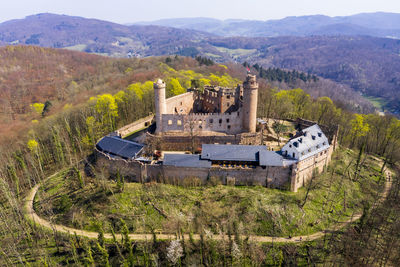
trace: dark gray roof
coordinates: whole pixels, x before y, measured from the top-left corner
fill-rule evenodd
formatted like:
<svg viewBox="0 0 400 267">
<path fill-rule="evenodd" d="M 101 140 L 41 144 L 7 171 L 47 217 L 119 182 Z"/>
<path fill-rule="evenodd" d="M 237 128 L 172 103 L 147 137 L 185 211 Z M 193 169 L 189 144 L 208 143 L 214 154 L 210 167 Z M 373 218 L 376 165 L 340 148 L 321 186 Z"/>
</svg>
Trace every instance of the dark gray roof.
<svg viewBox="0 0 400 267">
<path fill-rule="evenodd" d="M 232 161 L 255 162 L 259 162 L 259 152 L 263 151 L 267 151 L 267 146 L 239 145 L 229 145 L 207 144 L 203 144 L 202 147 L 201 159 L 206 159 L 214 161 Z"/>
<path fill-rule="evenodd" d="M 140 152 L 143 148 L 144 146 L 141 144 L 127 140 L 121 138 L 116 136 L 105 136 L 97 143 L 96 148 L 101 151 L 111 155 L 112 156 L 118 156 L 125 159 L 134 159 Z"/>
<path fill-rule="evenodd" d="M 171 154 L 167 153 L 169 154 L 164 154 L 164 158 L 163 165 L 170 166 L 181 167 L 185 167 L 210 168 L 211 166 L 211 162 L 207 160 L 200 160 L 200 155 L 184 154 Z"/>
<path fill-rule="evenodd" d="M 260 156 L 259 165 L 262 166 L 288 166 L 293 164 L 297 162 L 296 160 L 289 159 L 282 156 L 279 152 L 269 151 L 262 151 L 261 150 L 259 158 Z"/>
<path fill-rule="evenodd" d="M 262 166 L 283 166 L 284 164 L 284 158 L 280 155 L 277 153 L 273 151 L 262 151 L 261 153 L 260 151 L 259 161 L 259 165 Z"/>
</svg>

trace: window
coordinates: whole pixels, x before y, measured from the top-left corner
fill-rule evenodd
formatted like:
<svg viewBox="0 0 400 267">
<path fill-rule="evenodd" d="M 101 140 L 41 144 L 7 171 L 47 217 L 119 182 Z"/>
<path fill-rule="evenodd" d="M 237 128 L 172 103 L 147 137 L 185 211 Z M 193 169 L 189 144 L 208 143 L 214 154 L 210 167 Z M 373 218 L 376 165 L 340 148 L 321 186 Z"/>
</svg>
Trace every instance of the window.
<svg viewBox="0 0 400 267">
<path fill-rule="evenodd" d="M 296 155 L 294 151 L 293 153 L 293 157 L 294 159 Z"/>
<path fill-rule="evenodd" d="M 230 121 L 229 117 L 227 120 L 226 118 L 226 122 L 229 123 Z"/>
<path fill-rule="evenodd" d="M 183 104 L 183 102 L 180 102 L 181 107 Z"/>
<path fill-rule="evenodd" d="M 229 125 L 228 124 L 227 129 L 231 129 L 231 126 Z"/>
<path fill-rule="evenodd" d="M 219 124 L 223 123 L 222 122 L 222 119 L 219 119 Z"/>
<path fill-rule="evenodd" d="M 228 101 L 227 106 L 228 108 L 230 104 L 230 103 Z"/>
<path fill-rule="evenodd" d="M 181 120 L 177 120 L 177 125 L 180 126 L 182 125 L 182 121 Z"/>
<path fill-rule="evenodd" d="M 229 96 L 228 94 L 227 99 L 230 99 L 230 95 Z"/>
<path fill-rule="evenodd" d="M 172 120 L 168 120 L 168 125 L 172 125 Z"/>
<path fill-rule="evenodd" d="M 208 121 L 212 124 L 213 123 L 213 119 L 211 119 Z"/>
</svg>

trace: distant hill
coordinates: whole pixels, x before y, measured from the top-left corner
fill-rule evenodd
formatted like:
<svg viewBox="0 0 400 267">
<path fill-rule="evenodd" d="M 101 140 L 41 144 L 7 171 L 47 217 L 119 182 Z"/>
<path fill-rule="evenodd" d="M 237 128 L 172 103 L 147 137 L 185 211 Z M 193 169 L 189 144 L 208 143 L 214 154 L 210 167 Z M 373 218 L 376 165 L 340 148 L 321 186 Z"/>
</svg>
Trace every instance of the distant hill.
<svg viewBox="0 0 400 267">
<path fill-rule="evenodd" d="M 138 22 L 137 25 L 155 25 L 188 29 L 203 31 L 222 36 L 270 37 L 279 36 L 300 36 L 323 35 L 366 35 L 378 37 L 383 37 L 400 38 L 400 14 L 392 13 L 376 12 L 378 13 L 366 13 L 349 16 L 337 17 L 332 17 L 320 15 L 289 17 L 278 20 L 259 21 L 255 20 L 219 20 L 207 18 L 192 18 L 168 19 L 146 22 Z"/>
<path fill-rule="evenodd" d="M 173 28 L 168 28 L 160 26 L 128 26 L 95 19 L 89 19 L 78 17 L 45 13 L 29 16 L 23 19 L 13 20 L 5 22 L 0 24 L 0 42 L 11 44 L 17 44 L 36 45 L 55 48 L 65 48 L 92 53 L 124 57 L 133 56 L 145 56 L 166 54 L 172 51 L 176 53 L 187 44 L 192 45 L 200 39 L 210 35 L 210 34 L 189 30 L 185 30 Z M 151 47 L 157 46 L 156 50 Z"/>
<path fill-rule="evenodd" d="M 386 99 L 385 108 L 399 115 L 400 107 L 400 40 L 362 36 L 313 36 L 311 37 L 288 37 L 266 38 L 252 38 L 234 37 L 226 38 L 222 37 L 209 39 L 209 43 L 220 50 L 231 54 L 233 59 L 240 51 L 239 61 L 256 62 L 265 67 L 276 67 L 299 70 L 310 73 L 348 85 L 361 93 Z"/>
</svg>

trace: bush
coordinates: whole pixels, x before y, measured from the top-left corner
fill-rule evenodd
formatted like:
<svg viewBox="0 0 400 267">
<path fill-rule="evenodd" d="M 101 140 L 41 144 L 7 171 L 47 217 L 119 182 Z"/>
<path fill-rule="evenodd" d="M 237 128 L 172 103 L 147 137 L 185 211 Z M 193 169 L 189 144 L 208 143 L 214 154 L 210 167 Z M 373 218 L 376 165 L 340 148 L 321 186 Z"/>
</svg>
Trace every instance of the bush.
<svg viewBox="0 0 400 267">
<path fill-rule="evenodd" d="M 56 201 L 55 205 L 55 209 L 60 213 L 64 213 L 69 211 L 72 205 L 72 202 L 68 195 L 64 194 Z"/>
</svg>

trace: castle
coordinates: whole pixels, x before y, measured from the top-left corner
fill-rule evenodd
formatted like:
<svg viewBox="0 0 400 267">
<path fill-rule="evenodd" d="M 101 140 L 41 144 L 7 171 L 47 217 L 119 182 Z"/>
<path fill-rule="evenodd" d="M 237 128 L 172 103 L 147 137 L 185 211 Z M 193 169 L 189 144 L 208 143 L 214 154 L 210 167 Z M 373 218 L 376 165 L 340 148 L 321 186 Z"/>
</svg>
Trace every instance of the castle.
<svg viewBox="0 0 400 267">
<path fill-rule="evenodd" d="M 166 99 L 165 82 L 159 80 L 154 84 L 155 100 L 155 108 L 156 132 L 157 135 L 172 133 L 187 134 L 195 132 L 199 135 L 210 135 L 216 132 L 229 134 L 252 133 L 256 133 L 256 122 L 258 87 L 255 75 L 248 75 L 243 85 L 239 85 L 234 89 L 215 86 L 206 86 L 203 91 L 197 90 L 192 90 L 184 94 L 176 96 Z"/>
<path fill-rule="evenodd" d="M 280 151 L 271 151 L 264 145 L 260 145 L 262 133 L 257 132 L 257 104 L 258 86 L 255 76 L 248 74 L 243 84 L 233 89 L 207 85 L 203 90 L 191 90 L 186 93 L 166 99 L 166 84 L 161 79 L 154 83 L 155 99 L 155 131 L 146 133 L 146 145 L 124 139 L 119 137 L 149 124 L 153 118 L 145 118 L 119 130 L 113 135 L 104 137 L 96 145 L 98 164 L 105 165 L 113 172 L 119 172 L 131 181 L 142 182 L 154 180 L 183 182 L 189 178 L 205 183 L 211 179 L 216 179 L 225 184 L 248 185 L 256 184 L 268 187 L 286 189 L 296 191 L 310 179 L 315 172 L 322 172 L 329 162 L 337 141 L 337 130 L 328 138 L 317 124 L 303 120 L 297 120 L 298 129 L 297 134 L 285 144 Z M 144 150 L 155 142 L 163 152 L 161 158 L 144 157 Z M 191 149 L 193 153 L 196 146 L 198 154 L 185 152 Z M 168 150 L 181 151 L 183 152 L 168 152 Z"/>
</svg>

